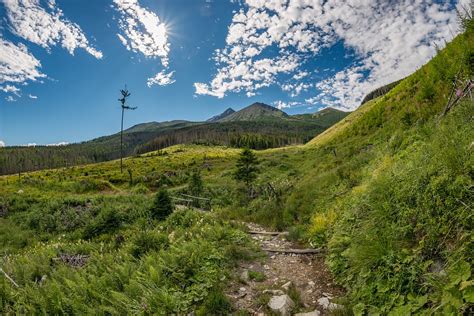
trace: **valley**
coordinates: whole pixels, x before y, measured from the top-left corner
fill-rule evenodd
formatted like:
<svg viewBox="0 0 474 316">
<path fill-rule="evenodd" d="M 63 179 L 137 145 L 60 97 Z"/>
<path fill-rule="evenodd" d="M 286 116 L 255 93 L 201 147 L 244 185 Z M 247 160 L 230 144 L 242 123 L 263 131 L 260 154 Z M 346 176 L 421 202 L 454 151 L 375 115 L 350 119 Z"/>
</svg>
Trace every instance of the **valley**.
<svg viewBox="0 0 474 316">
<path fill-rule="evenodd" d="M 474 23 L 469 19 L 464 30 L 420 68 L 402 80 L 367 93 L 364 103 L 351 113 L 328 107 L 312 114 L 290 115 L 276 108 L 257 102 L 239 111 L 229 109 L 205 122 L 176 121 L 143 123 L 124 130 L 123 173 L 120 169 L 120 133 L 82 143 L 56 147 L 0 147 L 0 313 L 7 315 L 51 314 L 56 315 L 302 315 L 474 315 Z"/>
</svg>

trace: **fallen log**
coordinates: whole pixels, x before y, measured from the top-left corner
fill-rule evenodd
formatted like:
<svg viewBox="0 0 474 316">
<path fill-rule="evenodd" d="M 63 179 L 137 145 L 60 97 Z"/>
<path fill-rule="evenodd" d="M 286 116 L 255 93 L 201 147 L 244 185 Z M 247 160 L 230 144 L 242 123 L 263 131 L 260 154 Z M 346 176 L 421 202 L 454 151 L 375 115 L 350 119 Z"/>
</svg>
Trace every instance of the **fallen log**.
<svg viewBox="0 0 474 316">
<path fill-rule="evenodd" d="M 249 234 L 258 235 L 268 235 L 275 236 L 282 235 L 286 235 L 289 233 L 287 232 L 275 232 L 259 231 L 249 231 Z"/>
<path fill-rule="evenodd" d="M 263 251 L 279 253 L 283 253 L 300 254 L 313 254 L 324 253 L 325 251 L 325 249 L 289 249 L 271 248 L 262 248 Z"/>
</svg>

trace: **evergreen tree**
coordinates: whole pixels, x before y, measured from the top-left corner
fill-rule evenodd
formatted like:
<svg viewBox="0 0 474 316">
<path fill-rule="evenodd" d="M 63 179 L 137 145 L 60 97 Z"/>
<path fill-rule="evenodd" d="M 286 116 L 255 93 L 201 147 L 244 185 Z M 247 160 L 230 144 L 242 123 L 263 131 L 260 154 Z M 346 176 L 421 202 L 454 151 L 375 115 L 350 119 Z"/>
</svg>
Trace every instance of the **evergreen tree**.
<svg viewBox="0 0 474 316">
<path fill-rule="evenodd" d="M 188 190 L 190 194 L 196 196 L 200 196 L 203 192 L 204 188 L 203 181 L 201 175 L 199 171 L 194 171 L 191 175 L 190 180 L 189 178 Z"/>
<path fill-rule="evenodd" d="M 237 168 L 234 173 L 234 178 L 238 181 L 244 182 L 248 190 L 249 196 L 251 192 L 252 184 L 255 180 L 257 176 L 259 170 L 257 166 L 258 166 L 259 162 L 255 154 L 250 149 L 246 148 L 242 150 L 242 151 L 237 161 L 236 166 Z"/>
<path fill-rule="evenodd" d="M 174 207 L 168 192 L 166 189 L 160 189 L 157 193 L 155 197 L 153 205 L 151 210 L 151 214 L 152 218 L 160 220 L 162 220 L 168 217 L 173 211 Z"/>
</svg>

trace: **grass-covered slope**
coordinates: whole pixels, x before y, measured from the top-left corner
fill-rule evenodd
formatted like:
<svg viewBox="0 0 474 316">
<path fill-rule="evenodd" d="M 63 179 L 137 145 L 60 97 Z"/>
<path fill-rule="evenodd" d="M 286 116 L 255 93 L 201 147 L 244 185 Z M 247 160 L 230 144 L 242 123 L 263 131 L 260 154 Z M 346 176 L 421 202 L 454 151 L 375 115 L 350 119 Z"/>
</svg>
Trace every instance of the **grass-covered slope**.
<svg viewBox="0 0 474 316">
<path fill-rule="evenodd" d="M 303 228 L 312 244 L 329 247 L 328 263 L 337 279 L 349 289 L 349 297 L 355 312 L 405 315 L 414 312 L 452 314 L 473 313 L 474 285 L 472 275 L 473 241 L 474 159 L 472 142 L 474 138 L 474 103 L 466 100 L 445 117 L 441 116 L 446 105 L 454 77 L 465 81 L 474 76 L 474 36 L 472 29 L 459 36 L 425 66 L 399 84 L 385 96 L 371 101 L 308 143 L 305 151 L 308 161 L 303 168 L 304 172 L 287 199 L 286 213 L 289 218 L 303 224 L 310 217 L 312 224 Z"/>
</svg>

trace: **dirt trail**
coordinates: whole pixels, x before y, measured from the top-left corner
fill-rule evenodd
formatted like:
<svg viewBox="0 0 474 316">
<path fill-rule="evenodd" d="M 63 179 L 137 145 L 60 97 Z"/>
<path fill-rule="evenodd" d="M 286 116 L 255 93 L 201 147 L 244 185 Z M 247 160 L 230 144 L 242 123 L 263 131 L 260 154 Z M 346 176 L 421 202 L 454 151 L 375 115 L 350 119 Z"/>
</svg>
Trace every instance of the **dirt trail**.
<svg viewBox="0 0 474 316">
<path fill-rule="evenodd" d="M 234 282 L 226 294 L 233 300 L 235 310 L 246 311 L 251 315 L 267 315 L 271 314 L 267 303 L 271 297 L 286 294 L 295 297 L 295 293 L 299 293 L 299 299 L 293 299 L 296 305 L 292 312 L 309 312 L 319 311 L 320 315 L 326 315 L 331 307 L 335 307 L 337 305 L 326 305 L 332 303 L 333 299 L 343 295 L 343 289 L 335 285 L 324 263 L 324 256 L 320 254 L 288 254 L 267 252 L 263 258 L 250 263 L 242 263 L 235 273 L 238 281 Z M 261 248 L 277 248 L 282 249 L 299 248 L 297 244 L 286 240 L 284 235 L 270 236 L 271 235 L 251 234 L 253 238 Z M 250 231 L 265 231 L 264 227 L 251 223 L 246 223 Z M 288 289 L 288 281 L 292 284 Z M 310 315 L 318 315 L 317 312 Z"/>
</svg>

